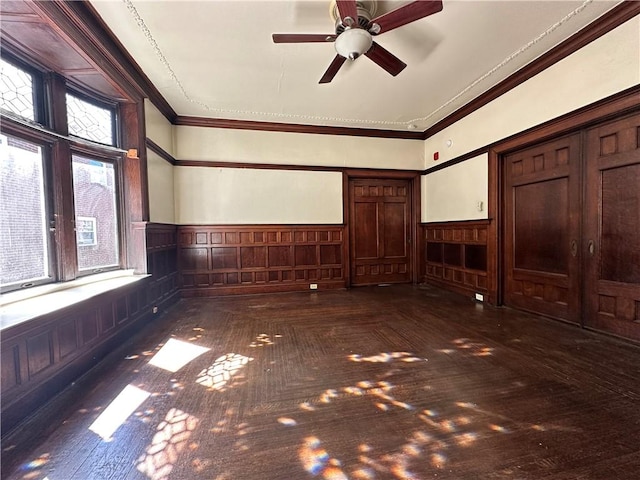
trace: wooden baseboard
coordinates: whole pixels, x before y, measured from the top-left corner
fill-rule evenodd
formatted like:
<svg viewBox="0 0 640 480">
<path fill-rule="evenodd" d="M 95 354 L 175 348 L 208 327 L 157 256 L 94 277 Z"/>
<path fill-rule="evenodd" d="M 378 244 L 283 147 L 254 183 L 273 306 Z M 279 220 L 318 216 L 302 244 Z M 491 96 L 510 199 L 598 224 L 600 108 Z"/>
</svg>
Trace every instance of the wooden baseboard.
<svg viewBox="0 0 640 480">
<path fill-rule="evenodd" d="M 205 288 L 183 288 L 181 292 L 182 298 L 201 297 L 210 297 L 234 295 L 250 295 L 276 293 L 299 292 L 306 291 L 311 293 L 317 291 L 343 289 L 347 289 L 346 285 L 344 281 L 338 281 L 336 282 L 317 282 L 317 289 L 311 289 L 308 283 L 280 284 L 270 285 L 225 286 Z"/>
</svg>

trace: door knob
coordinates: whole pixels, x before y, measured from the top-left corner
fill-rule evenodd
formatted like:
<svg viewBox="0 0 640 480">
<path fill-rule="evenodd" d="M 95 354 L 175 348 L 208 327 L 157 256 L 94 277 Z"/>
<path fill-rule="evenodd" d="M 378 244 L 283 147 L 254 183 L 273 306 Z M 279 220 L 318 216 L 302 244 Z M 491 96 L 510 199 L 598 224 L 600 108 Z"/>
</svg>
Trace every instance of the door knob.
<svg viewBox="0 0 640 480">
<path fill-rule="evenodd" d="M 577 256 L 578 250 L 577 242 L 576 240 L 572 240 L 570 246 L 570 251 L 572 256 L 575 257 Z"/>
<path fill-rule="evenodd" d="M 591 256 L 593 256 L 595 252 L 595 244 L 593 240 L 589 240 L 588 245 L 588 251 Z"/>
</svg>

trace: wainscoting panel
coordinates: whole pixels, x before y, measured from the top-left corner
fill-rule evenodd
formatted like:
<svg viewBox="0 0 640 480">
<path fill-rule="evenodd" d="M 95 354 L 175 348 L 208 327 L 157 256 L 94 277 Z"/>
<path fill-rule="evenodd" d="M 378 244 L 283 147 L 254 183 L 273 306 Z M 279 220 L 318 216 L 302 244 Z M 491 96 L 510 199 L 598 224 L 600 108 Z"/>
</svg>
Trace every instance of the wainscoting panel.
<svg viewBox="0 0 640 480">
<path fill-rule="evenodd" d="M 137 273 L 148 273 L 150 276 L 130 285 L 98 295 L 87 300 L 3 329 L 1 343 L 2 435 L 9 433 L 27 417 L 95 365 L 117 345 L 128 338 L 134 331 L 152 322 L 157 315 L 179 299 L 177 284 L 176 226 L 170 225 L 141 223 L 134 226 L 135 247 L 145 252 L 147 266 Z"/>
<path fill-rule="evenodd" d="M 465 294 L 472 294 L 479 293 L 484 295 L 488 294 L 488 265 L 487 244 L 489 220 L 474 221 L 428 223 L 421 225 L 422 237 L 424 244 L 423 282 L 432 283 Z"/>
<path fill-rule="evenodd" d="M 205 296 L 309 290 L 312 283 L 317 284 L 319 289 L 346 288 L 344 229 L 342 225 L 318 226 L 314 225 L 302 226 L 259 225 L 255 226 L 211 226 L 178 226 L 180 284 L 183 296 Z"/>
</svg>

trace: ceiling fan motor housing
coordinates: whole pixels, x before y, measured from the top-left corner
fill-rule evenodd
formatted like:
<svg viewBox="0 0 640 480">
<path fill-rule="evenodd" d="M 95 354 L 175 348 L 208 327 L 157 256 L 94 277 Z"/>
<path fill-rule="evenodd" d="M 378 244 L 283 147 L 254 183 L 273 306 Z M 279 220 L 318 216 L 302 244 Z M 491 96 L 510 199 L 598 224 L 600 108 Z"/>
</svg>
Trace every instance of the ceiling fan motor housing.
<svg viewBox="0 0 640 480">
<path fill-rule="evenodd" d="M 377 10 L 375 1 L 357 1 L 356 4 L 358 16 L 357 21 L 357 27 L 367 30 L 370 22 Z M 336 35 L 339 35 L 352 25 L 346 25 L 341 18 L 337 6 L 336 1 L 332 0 L 330 6 L 330 14 L 335 24 L 335 31 Z"/>
</svg>

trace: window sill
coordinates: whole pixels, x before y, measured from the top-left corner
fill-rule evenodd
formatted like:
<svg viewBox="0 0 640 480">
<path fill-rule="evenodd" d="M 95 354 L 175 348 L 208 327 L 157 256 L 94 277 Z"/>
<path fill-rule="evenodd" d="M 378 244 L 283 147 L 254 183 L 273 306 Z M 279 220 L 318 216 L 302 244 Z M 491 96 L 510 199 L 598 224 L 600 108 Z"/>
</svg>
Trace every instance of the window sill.
<svg viewBox="0 0 640 480">
<path fill-rule="evenodd" d="M 102 294 L 134 283 L 150 276 L 148 275 L 134 275 L 132 270 L 121 270 L 114 272 L 109 272 L 69 282 L 47 285 L 22 292 L 16 292 L 3 295 L 0 301 L 0 331 L 24 322 L 77 304 Z"/>
</svg>

